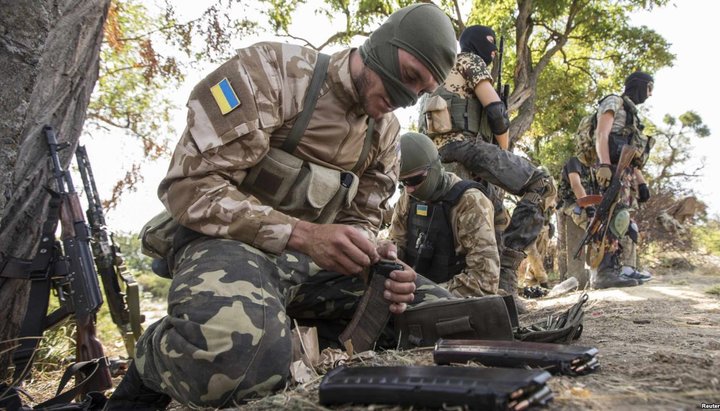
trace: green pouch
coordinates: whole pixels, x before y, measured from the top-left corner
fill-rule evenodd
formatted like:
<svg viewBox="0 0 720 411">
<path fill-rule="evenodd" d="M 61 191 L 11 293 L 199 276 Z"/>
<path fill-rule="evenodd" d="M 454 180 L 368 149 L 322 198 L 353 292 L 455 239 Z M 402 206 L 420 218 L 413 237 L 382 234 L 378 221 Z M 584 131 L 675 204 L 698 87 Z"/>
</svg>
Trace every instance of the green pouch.
<svg viewBox="0 0 720 411">
<path fill-rule="evenodd" d="M 408 308 L 404 313 L 395 317 L 395 325 L 401 348 L 421 347 L 434 345 L 439 338 L 459 339 L 513 340 L 513 327 L 507 305 L 502 296 L 487 296 L 470 298 L 432 301 Z"/>
<path fill-rule="evenodd" d="M 169 254 L 172 249 L 175 234 L 180 226 L 171 216 L 166 210 L 163 210 L 144 225 L 139 235 L 141 242 L 141 252 L 150 257 L 158 259 L 165 259 Z"/>
</svg>

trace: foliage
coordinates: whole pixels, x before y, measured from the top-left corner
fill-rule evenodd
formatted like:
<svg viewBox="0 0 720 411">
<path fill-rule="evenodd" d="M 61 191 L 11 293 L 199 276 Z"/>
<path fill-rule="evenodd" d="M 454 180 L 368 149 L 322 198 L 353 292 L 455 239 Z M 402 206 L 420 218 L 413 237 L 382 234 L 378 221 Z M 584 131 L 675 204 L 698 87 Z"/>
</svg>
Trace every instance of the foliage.
<svg viewBox="0 0 720 411">
<path fill-rule="evenodd" d="M 152 271 L 152 262 L 151 258 L 141 253 L 141 242 L 137 234 L 125 233 L 121 233 L 114 236 L 116 243 L 121 249 L 125 265 L 130 272 L 141 287 L 143 292 L 149 292 L 154 298 L 165 299 L 167 298 L 170 282 L 169 280 L 159 276 Z"/>
<path fill-rule="evenodd" d="M 653 191 L 669 192 L 677 194 L 683 191 L 682 187 L 688 180 L 699 177 L 704 165 L 704 160 L 693 171 L 685 171 L 691 158 L 694 138 L 704 138 L 710 135 L 710 131 L 696 112 L 689 111 L 677 117 L 666 114 L 663 120 L 663 126 L 649 125 L 646 130 L 647 134 L 654 136 L 656 143 L 646 167 L 649 185 Z"/>
<path fill-rule="evenodd" d="M 720 284 L 715 284 L 717 285 L 714 285 L 707 290 L 706 289 L 705 293 L 713 295 L 720 296 Z"/>
<path fill-rule="evenodd" d="M 714 218 L 703 225 L 699 225 L 692 228 L 693 237 L 698 245 L 707 252 L 720 257 L 720 220 Z"/>
</svg>

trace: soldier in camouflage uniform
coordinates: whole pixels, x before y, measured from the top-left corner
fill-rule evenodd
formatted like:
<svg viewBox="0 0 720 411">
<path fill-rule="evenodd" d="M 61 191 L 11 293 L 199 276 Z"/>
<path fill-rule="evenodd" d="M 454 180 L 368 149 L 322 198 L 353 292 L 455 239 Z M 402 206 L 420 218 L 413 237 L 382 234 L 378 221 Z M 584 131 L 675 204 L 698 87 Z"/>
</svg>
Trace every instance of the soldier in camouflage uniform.
<svg viewBox="0 0 720 411">
<path fill-rule="evenodd" d="M 427 136 L 417 133 L 407 133 L 400 137 L 401 156 L 400 179 L 404 189 L 394 211 L 389 237 L 397 245 L 399 258 L 414 268 L 416 272 L 444 286 L 456 296 L 463 297 L 490 295 L 497 293 L 499 277 L 499 258 L 494 231 L 493 217 L 494 213 L 492 204 L 482 192 L 485 188 L 472 180 L 463 180 L 454 174 L 445 171 L 439 160 L 437 149 Z"/>
<path fill-rule="evenodd" d="M 495 208 L 495 226 L 501 261 L 500 288 L 505 293 L 517 295 L 517 268 L 525 257 L 524 250 L 535 241 L 543 226 L 544 198 L 553 195 L 555 191 L 548 174 L 534 166 L 526 160 L 507 151 L 509 122 L 507 111 L 492 85 L 492 78 L 486 65 L 491 63 L 495 54 L 495 34 L 490 28 L 482 26 L 469 26 L 462 32 L 460 39 L 461 52 L 445 83 L 423 101 L 419 123 L 419 131 L 431 137 L 439 149 L 440 155 L 448 170 L 465 179 L 470 178 L 484 183 Z M 503 194 L 498 188 L 521 197 L 510 220 L 503 204 Z M 520 300 L 516 300 L 519 309 L 524 310 Z"/>
<path fill-rule="evenodd" d="M 285 386 L 291 360 L 291 318 L 316 320 L 337 326 L 349 320 L 366 285 L 358 275 L 381 258 L 396 258 L 396 249 L 390 242 L 374 243 L 384 209 L 396 186 L 398 167 L 397 147 L 398 121 L 391 112 L 397 107 L 414 105 L 420 93 L 433 91 L 445 78 L 454 61 L 456 43 L 451 21 L 433 4 L 417 4 L 396 11 L 359 47 L 330 55 L 327 76 L 323 76 L 317 103 L 294 150 L 284 150 L 294 121 L 302 117 L 319 54 L 303 47 L 277 43 L 260 43 L 243 49 L 199 83 L 188 98 L 188 124 L 175 150 L 168 172 L 157 191 L 166 208 L 180 225 L 169 262 L 173 276 L 168 298 L 168 315 L 149 327 L 138 342 L 137 357 L 108 403 L 107 409 L 165 409 L 171 397 L 186 406 L 220 408 L 242 403 L 249 398 L 267 395 Z M 391 273 L 384 294 L 393 313 L 402 313 L 408 304 L 452 296 L 447 291 L 406 267 Z"/>
<path fill-rule="evenodd" d="M 596 152 L 599 165 L 596 174 L 597 181 L 601 189 L 608 186 L 618 163 L 623 146 L 626 144 L 636 148 L 639 154 L 631 163 L 632 169 L 623 176 L 625 181 L 619 202 L 631 215 L 637 208 L 637 204 L 646 202 L 650 198 L 650 193 L 641 171 L 655 142 L 652 138 L 643 134 L 643 126 L 638 114 L 637 106 L 645 102 L 652 94 L 654 79 L 650 74 L 637 70 L 625 79 L 625 89 L 622 95 L 608 95 L 600 101 L 596 116 L 597 126 L 595 130 Z M 637 271 L 636 245 L 638 237 L 637 226 L 632 222 L 627 229 L 627 235 L 620 235 L 620 253 L 614 256 L 613 261 L 604 261 L 598 269 L 598 276 L 603 272 L 620 271 L 625 277 L 634 279 L 641 283 L 651 278 L 649 273 Z"/>
<path fill-rule="evenodd" d="M 554 234 L 554 227 L 550 220 L 555 210 L 556 200 L 556 196 L 551 196 L 545 199 L 545 223 L 535 242 L 526 249 L 527 258 L 525 259 L 526 264 L 524 276 L 524 285 L 529 287 L 538 286 L 545 288 L 549 288 L 548 279 L 548 275 L 545 269 L 545 257 L 550 250 L 550 241 Z"/>
<path fill-rule="evenodd" d="M 589 281 L 591 287 L 597 289 L 616 287 L 626 287 L 638 285 L 638 281 L 622 274 L 615 266 L 615 262 L 620 254 L 620 248 L 615 244 L 608 246 L 609 251 L 597 269 L 588 269 L 585 264 L 586 256 L 583 249 L 576 260 L 574 256 L 576 249 L 581 242 L 588 224 L 595 214 L 595 207 L 591 205 L 585 207 L 579 206 L 576 200 L 598 192 L 598 188 L 593 179 L 593 170 L 582 162 L 578 157 L 571 157 L 563 167 L 559 191 L 563 204 L 563 212 L 566 216 L 565 220 L 567 267 L 568 275 L 576 277 L 580 288 L 584 288 Z M 608 241 L 617 243 L 617 233 L 607 232 Z"/>
</svg>

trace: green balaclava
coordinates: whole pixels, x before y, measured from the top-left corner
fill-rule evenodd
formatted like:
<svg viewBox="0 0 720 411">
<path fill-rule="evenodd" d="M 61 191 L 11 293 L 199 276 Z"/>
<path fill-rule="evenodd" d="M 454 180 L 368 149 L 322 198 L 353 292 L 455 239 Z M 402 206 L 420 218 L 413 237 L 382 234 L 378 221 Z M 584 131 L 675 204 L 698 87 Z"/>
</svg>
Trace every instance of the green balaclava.
<svg viewBox="0 0 720 411">
<path fill-rule="evenodd" d="M 438 200 L 444 196 L 451 188 L 450 177 L 441 164 L 438 152 L 436 147 L 430 138 L 425 135 L 420 133 L 409 132 L 404 134 L 400 138 L 400 177 L 401 179 L 410 174 L 421 170 L 428 169 L 428 174 L 426 179 L 416 187 L 411 196 L 421 201 L 431 202 Z"/>
<path fill-rule="evenodd" d="M 393 13 L 379 28 L 375 30 L 359 49 L 363 62 L 379 75 L 394 107 L 405 107 L 414 105 L 417 101 L 417 95 L 402 83 L 397 49 L 403 49 L 418 59 L 432 74 L 438 84 L 443 83 L 455 61 L 457 47 L 455 33 L 450 20 L 436 5 L 423 3 L 405 7 Z"/>
</svg>

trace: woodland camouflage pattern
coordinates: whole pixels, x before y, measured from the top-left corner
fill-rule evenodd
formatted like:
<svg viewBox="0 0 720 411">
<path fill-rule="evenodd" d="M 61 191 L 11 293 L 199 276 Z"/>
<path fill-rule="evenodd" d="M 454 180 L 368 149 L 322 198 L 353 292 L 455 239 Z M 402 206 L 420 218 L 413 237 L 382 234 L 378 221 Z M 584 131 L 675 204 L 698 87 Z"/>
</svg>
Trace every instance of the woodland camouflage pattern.
<svg viewBox="0 0 720 411">
<path fill-rule="evenodd" d="M 482 81 L 489 81 L 492 83 L 493 79 L 487 66 L 480 56 L 473 53 L 465 52 L 458 54 L 456 62 L 454 66 L 451 70 L 443 85 L 448 91 L 455 93 L 466 99 L 476 98 L 474 88 Z M 457 131 L 435 136 L 433 136 L 434 141 L 439 148 L 451 141 L 458 141 L 466 139 L 462 131 Z M 465 178 L 462 174 L 460 178 Z"/>
<path fill-rule="evenodd" d="M 257 198 L 243 192 L 241 186 L 248 169 L 260 161 L 271 147 L 280 147 L 302 105 L 315 64 L 317 53 L 297 46 L 275 43 L 261 43 L 244 49 L 198 84 L 189 98 L 187 126 L 175 150 L 169 170 L 159 189 L 159 197 L 177 222 L 204 235 L 175 251 L 173 277 L 168 299 L 168 315 L 148 328 L 138 343 L 136 363 L 145 385 L 153 390 L 166 393 L 179 402 L 192 407 L 222 407 L 241 403 L 246 399 L 267 394 L 284 386 L 289 373 L 291 350 L 289 318 L 331 320 L 335 323 L 349 319 L 365 286 L 360 279 L 322 271 L 307 256 L 284 249 L 298 219 L 261 203 Z M 317 105 L 294 155 L 302 159 L 340 171 L 352 168 L 358 160 L 365 137 L 367 116 L 363 112 L 349 73 L 349 49 L 333 54 Z M 366 162 L 359 169 L 360 185 L 351 205 L 339 213 L 334 222 L 352 225 L 374 239 L 396 185 L 399 163 L 396 151 L 399 122 L 389 113 L 375 125 L 375 134 Z M 241 104 L 224 116 L 208 90 L 224 78 L 228 79 Z M 450 297 L 450 293 L 419 276 L 415 302 Z"/>
<path fill-rule="evenodd" d="M 499 257 L 494 228 L 494 211 L 492 203 L 481 191 L 472 188 L 465 191 L 457 204 L 451 211 L 452 230 L 454 235 L 456 253 L 465 255 L 466 268 L 443 285 L 456 296 L 464 297 L 497 294 L 500 270 Z M 402 255 L 406 245 L 409 195 L 404 191 L 395 207 L 389 237 L 397 245 L 399 254 Z M 461 181 L 459 177 L 452 175 L 452 185 Z"/>
<path fill-rule="evenodd" d="M 168 297 L 168 315 L 148 328 L 138 343 L 136 364 L 145 384 L 153 390 L 166 393 L 181 403 L 193 407 L 226 407 L 242 403 L 248 398 L 267 395 L 285 386 L 292 354 L 289 316 L 299 321 L 305 319 L 316 320 L 319 334 L 323 334 L 323 324 L 332 329 L 339 323 L 341 327 L 348 323 L 365 288 L 364 280 L 322 270 L 304 254 L 287 251 L 277 256 L 265 253 L 253 247 L 234 240 L 203 237 L 192 242 L 176 255 L 174 275 Z M 450 298 L 450 293 L 418 275 L 415 303 Z M 193 380 L 184 380 L 181 376 L 192 375 Z"/>
</svg>

